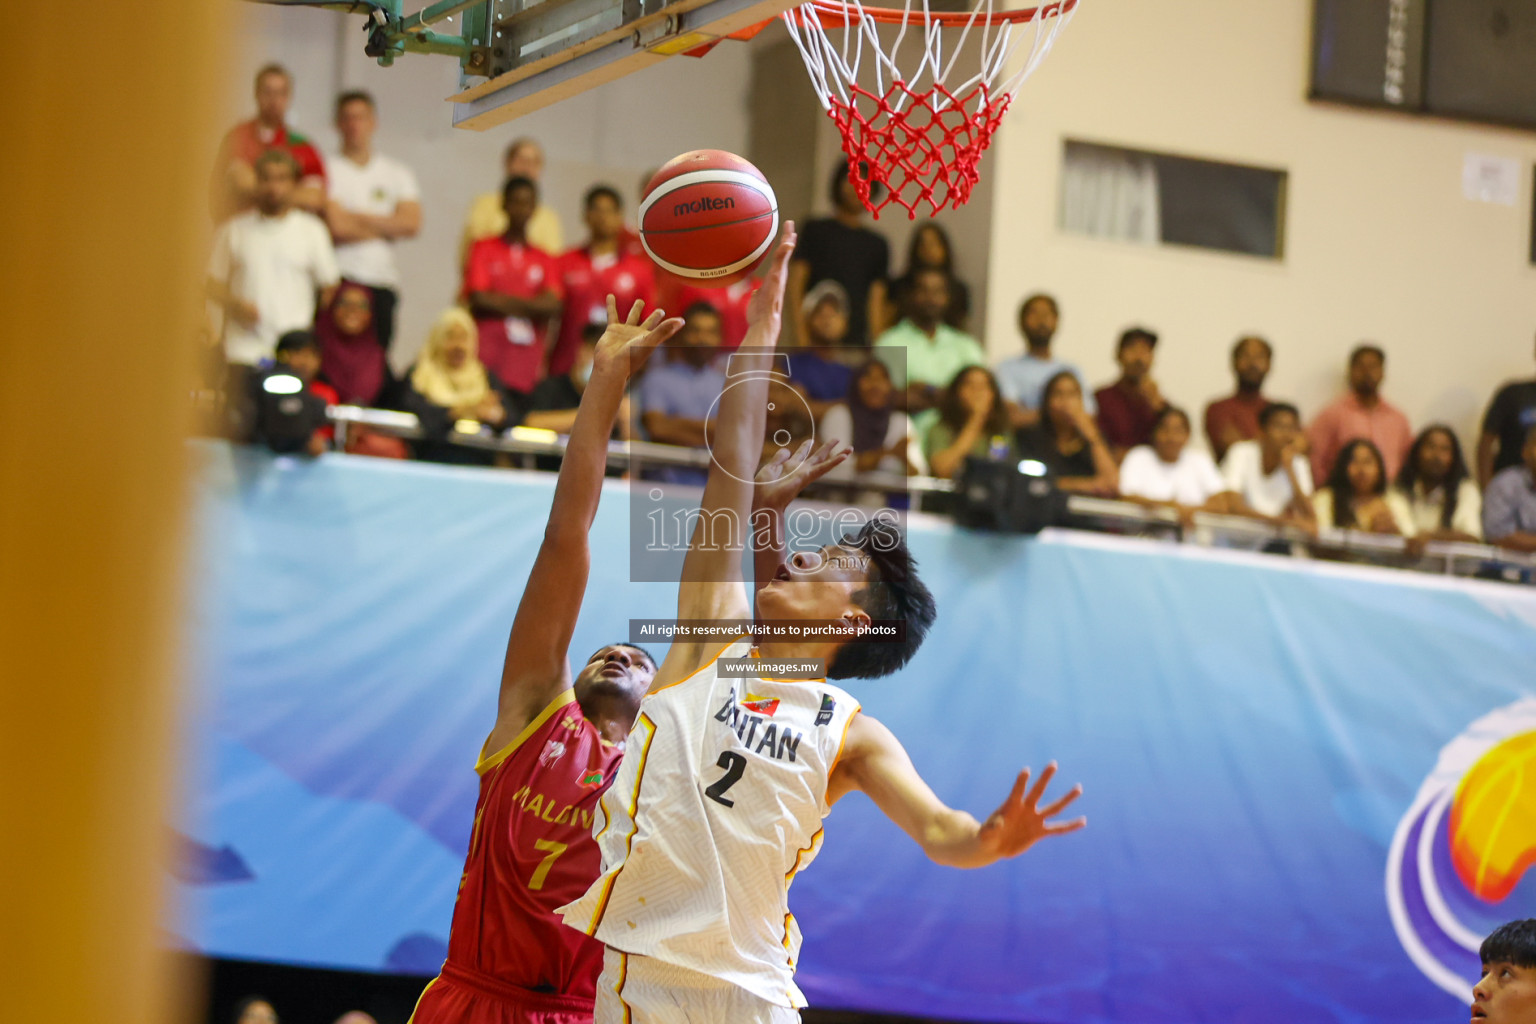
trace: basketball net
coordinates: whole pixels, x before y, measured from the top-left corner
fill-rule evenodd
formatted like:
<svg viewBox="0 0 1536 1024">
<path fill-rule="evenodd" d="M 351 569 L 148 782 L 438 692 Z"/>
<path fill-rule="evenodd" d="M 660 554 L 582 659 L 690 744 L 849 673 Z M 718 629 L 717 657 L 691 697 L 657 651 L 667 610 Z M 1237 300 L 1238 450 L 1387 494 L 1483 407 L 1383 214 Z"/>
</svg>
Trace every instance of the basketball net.
<svg viewBox="0 0 1536 1024">
<path fill-rule="evenodd" d="M 966 204 L 979 178 L 978 165 L 1006 111 L 1024 80 L 1040 65 L 1075 10 L 1078 0 L 1060 0 L 1027 10 L 994 10 L 994 0 L 981 0 L 969 14 L 929 12 L 927 0 L 898 9 L 866 7 L 858 0 L 809 0 L 781 16 L 802 57 L 820 101 L 839 130 L 851 180 L 863 205 L 877 218 L 886 205 L 897 203 L 914 220 L 923 206 L 933 214 Z M 952 85 L 951 74 L 972 30 L 979 33 L 980 70 Z M 910 29 L 921 30 L 922 57 L 914 71 L 904 73 L 895 58 Z M 881 46 L 880 24 L 899 25 L 889 49 Z M 1030 40 L 1027 56 L 1010 74 L 1008 69 L 1026 37 Z M 829 28 L 842 29 L 841 43 L 834 43 L 826 33 Z M 960 30 L 949 46 L 946 60 L 946 30 Z"/>
</svg>

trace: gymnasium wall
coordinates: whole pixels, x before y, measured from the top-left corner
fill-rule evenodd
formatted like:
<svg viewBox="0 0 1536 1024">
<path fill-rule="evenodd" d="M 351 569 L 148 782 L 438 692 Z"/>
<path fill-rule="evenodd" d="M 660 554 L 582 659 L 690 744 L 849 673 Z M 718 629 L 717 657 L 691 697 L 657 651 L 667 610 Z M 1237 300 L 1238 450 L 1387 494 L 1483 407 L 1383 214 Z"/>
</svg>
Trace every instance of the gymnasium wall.
<svg viewBox="0 0 1536 1024">
<path fill-rule="evenodd" d="M 1081 362 L 1095 383 L 1113 378 L 1112 346 L 1121 328 L 1142 321 L 1161 332 L 1157 376 L 1169 396 L 1192 411 L 1231 387 L 1226 352 L 1239 333 L 1257 330 L 1279 350 L 1269 391 L 1297 399 L 1309 415 L 1333 396 L 1341 384 L 1347 348 L 1363 338 L 1381 341 L 1390 355 L 1385 391 L 1418 425 L 1439 418 L 1470 434 L 1494 387 L 1509 376 L 1529 376 L 1536 319 L 1536 269 L 1528 264 L 1536 135 L 1308 103 L 1307 99 L 1311 4 L 1295 0 L 1086 0 L 1045 66 L 1024 88 L 983 168 L 995 185 L 987 347 L 995 358 L 1022 351 L 1014 326 L 1014 305 L 1027 290 L 1048 289 L 1062 300 L 1061 355 Z M 1285 257 L 1279 262 L 1186 249 L 1143 247 L 1065 235 L 1055 227 L 1063 137 L 1289 170 Z M 1461 191 L 1462 159 L 1469 152 L 1519 159 L 1522 175 L 1516 206 L 1468 202 Z"/>
</svg>

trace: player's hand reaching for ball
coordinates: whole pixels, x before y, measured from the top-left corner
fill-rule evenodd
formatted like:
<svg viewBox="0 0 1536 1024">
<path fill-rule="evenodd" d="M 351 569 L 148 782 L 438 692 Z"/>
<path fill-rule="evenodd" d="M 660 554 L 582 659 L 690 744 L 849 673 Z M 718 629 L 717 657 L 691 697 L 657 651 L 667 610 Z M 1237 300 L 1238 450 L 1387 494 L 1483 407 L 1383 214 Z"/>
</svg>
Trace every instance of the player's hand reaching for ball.
<svg viewBox="0 0 1536 1024">
<path fill-rule="evenodd" d="M 617 310 L 615 297 L 610 294 L 607 298 L 608 324 L 595 349 L 593 374 L 614 374 L 625 381 L 641 366 L 652 351 L 678 331 L 685 324 L 681 318 L 664 319 L 664 310 L 656 309 L 644 316 L 644 301 L 636 300 L 626 318 L 621 318 Z"/>
<path fill-rule="evenodd" d="M 841 463 L 852 453 L 852 449 L 839 441 L 830 440 L 812 448 L 815 440 L 807 439 L 797 449 L 781 448 L 760 468 L 755 478 L 754 507 L 783 510 L 796 498 L 803 488 L 821 477 Z"/>
<path fill-rule="evenodd" d="M 1031 772 L 1027 767 L 1020 773 L 1008 798 L 981 826 L 977 834 L 977 842 L 985 852 L 996 858 L 1016 857 L 1044 837 L 1077 831 L 1086 825 L 1086 817 L 1080 817 L 1064 822 L 1051 821 L 1082 794 L 1082 785 L 1074 786 L 1067 794 L 1042 807 L 1040 801 L 1056 771 L 1056 764 L 1052 761 L 1041 773 L 1034 786 L 1029 788 Z"/>
<path fill-rule="evenodd" d="M 788 277 L 788 269 L 797 239 L 794 222 L 785 220 L 777 245 L 768 262 L 768 268 L 761 284 L 749 302 L 746 314 L 749 328 L 765 330 L 765 335 L 758 339 L 758 344 L 769 346 L 776 344 L 782 315 L 784 293 Z"/>
</svg>

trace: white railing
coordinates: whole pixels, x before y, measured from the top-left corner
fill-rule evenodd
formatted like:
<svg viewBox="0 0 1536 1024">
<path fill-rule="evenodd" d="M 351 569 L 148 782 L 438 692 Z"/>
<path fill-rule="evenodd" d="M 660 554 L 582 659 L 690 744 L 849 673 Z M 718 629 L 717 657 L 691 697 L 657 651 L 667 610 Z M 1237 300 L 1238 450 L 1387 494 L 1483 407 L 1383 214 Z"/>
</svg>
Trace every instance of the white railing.
<svg viewBox="0 0 1536 1024">
<path fill-rule="evenodd" d="M 1482 544 L 1432 541 L 1418 550 L 1404 537 L 1325 528 L 1314 535 L 1304 530 L 1237 516 L 1197 512 L 1186 522 L 1172 509 L 1147 507 L 1132 502 L 1072 494 L 1067 503 L 1075 527 L 1164 537 L 1205 546 L 1281 551 L 1455 575 L 1536 580 L 1536 557 Z M 535 456 L 563 455 L 568 438 L 551 431 L 516 426 L 501 434 L 477 424 L 461 423 L 440 440 L 470 448 L 525 457 L 530 467 Z M 610 441 L 607 461 L 627 467 L 638 464 L 707 468 L 711 457 L 706 450 L 641 441 Z M 338 405 L 329 409 L 340 445 L 352 427 L 362 426 L 409 441 L 425 437 L 415 414 Z M 951 480 L 874 471 L 830 482 L 829 486 L 879 491 L 897 495 L 953 492 Z"/>
</svg>

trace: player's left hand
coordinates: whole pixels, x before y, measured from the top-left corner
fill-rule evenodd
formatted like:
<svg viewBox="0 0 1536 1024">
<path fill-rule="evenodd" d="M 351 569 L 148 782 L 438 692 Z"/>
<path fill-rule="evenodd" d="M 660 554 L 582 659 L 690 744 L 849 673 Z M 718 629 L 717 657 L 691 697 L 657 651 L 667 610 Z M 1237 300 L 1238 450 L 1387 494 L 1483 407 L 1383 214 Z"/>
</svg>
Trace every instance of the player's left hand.
<svg viewBox="0 0 1536 1024">
<path fill-rule="evenodd" d="M 811 450 L 815 439 L 807 439 L 793 452 L 787 447 L 779 449 L 759 470 L 755 478 L 754 507 L 784 510 L 805 487 L 843 462 L 852 452 L 852 448 L 836 440 L 829 440 Z M 793 457 L 795 466 L 793 470 L 788 469 Z"/>
<path fill-rule="evenodd" d="M 626 380 L 641 366 L 652 351 L 684 326 L 682 318 L 663 319 L 664 311 L 656 309 L 642 319 L 645 303 L 637 299 L 626 318 L 620 318 L 614 297 L 611 293 L 607 298 L 608 324 L 595 349 L 593 373 L 615 373 Z"/>
<path fill-rule="evenodd" d="M 977 841 L 986 852 L 999 859 L 1018 856 L 1043 837 L 1077 831 L 1086 825 L 1086 816 L 1063 822 L 1053 822 L 1048 820 L 1058 815 L 1082 793 L 1081 785 L 1074 786 L 1066 795 L 1043 807 L 1038 804 L 1058 767 L 1053 761 L 1043 769 L 1033 788 L 1029 789 L 1030 769 L 1026 768 L 1020 773 L 1008 798 L 982 825 L 977 835 Z"/>
</svg>

